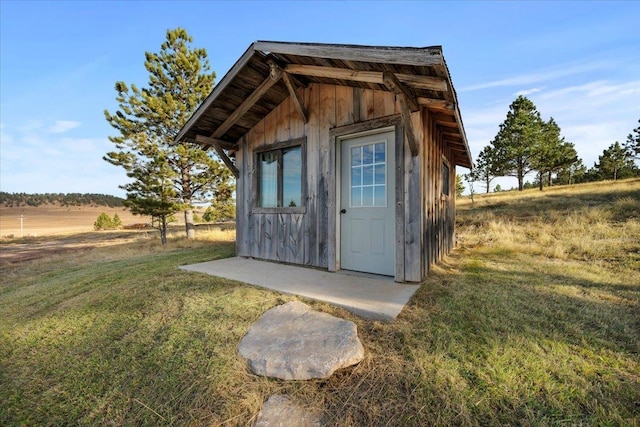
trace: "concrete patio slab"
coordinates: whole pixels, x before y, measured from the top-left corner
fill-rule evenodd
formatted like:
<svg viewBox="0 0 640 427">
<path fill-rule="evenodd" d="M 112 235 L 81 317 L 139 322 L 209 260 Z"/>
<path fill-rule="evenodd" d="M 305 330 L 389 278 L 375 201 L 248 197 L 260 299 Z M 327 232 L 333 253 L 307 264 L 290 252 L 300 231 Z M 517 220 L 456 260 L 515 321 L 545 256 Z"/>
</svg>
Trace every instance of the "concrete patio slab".
<svg viewBox="0 0 640 427">
<path fill-rule="evenodd" d="M 393 321 L 398 315 L 414 293 L 419 289 L 419 285 L 412 285 L 395 283 L 392 278 L 367 275 L 329 272 L 315 269 L 236 257 L 179 267 L 183 270 L 197 272 L 239 281 L 253 285 L 284 293 L 297 295 L 338 305 L 364 318 L 387 321 Z"/>
</svg>

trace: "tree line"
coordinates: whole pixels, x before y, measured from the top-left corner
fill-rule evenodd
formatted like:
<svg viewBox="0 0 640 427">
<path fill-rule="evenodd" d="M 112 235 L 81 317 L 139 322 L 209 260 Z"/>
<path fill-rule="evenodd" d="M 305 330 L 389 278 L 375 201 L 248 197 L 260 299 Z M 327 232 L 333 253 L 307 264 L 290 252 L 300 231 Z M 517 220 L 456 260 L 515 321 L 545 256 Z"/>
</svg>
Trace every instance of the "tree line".
<svg viewBox="0 0 640 427">
<path fill-rule="evenodd" d="M 570 184 L 611 179 L 613 180 L 640 176 L 640 169 L 634 161 L 640 159 L 640 125 L 629 134 L 625 143 L 621 144 L 617 141 L 604 150 L 598 161 L 591 168 L 587 168 L 580 159 L 573 143 L 566 141 L 557 122 L 551 116 L 547 121 L 543 120 L 534 103 L 524 96 L 518 96 L 510 106 L 506 117 L 493 140 L 477 156 L 474 169 L 464 177 L 473 193 L 473 184 L 478 181 L 488 193 L 495 178 L 508 176 L 515 177 L 518 182 L 518 190 L 536 186 L 541 190 L 546 186 L 557 184 Z M 533 183 L 525 182 L 525 177 L 533 172 L 536 177 Z"/>
<path fill-rule="evenodd" d="M 58 204 L 62 206 L 76 206 L 91 205 L 104 206 L 113 208 L 118 207 L 123 207 L 124 199 L 112 195 L 89 193 L 46 193 L 36 194 L 18 193 L 0 192 L 0 204 L 9 207 L 14 207 L 30 206 L 35 207 L 48 204 Z"/>
</svg>

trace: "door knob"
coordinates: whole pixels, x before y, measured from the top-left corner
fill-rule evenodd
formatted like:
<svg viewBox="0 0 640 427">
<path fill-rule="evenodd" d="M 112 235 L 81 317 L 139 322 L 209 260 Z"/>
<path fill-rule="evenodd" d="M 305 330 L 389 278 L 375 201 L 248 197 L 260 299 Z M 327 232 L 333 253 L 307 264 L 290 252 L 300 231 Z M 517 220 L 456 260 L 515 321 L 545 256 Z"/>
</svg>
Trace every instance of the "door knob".
<svg viewBox="0 0 640 427">
<path fill-rule="evenodd" d="M 340 210 L 341 215 L 342 214 L 345 214 L 347 212 L 346 209 L 345 210 L 344 208 Z"/>
</svg>

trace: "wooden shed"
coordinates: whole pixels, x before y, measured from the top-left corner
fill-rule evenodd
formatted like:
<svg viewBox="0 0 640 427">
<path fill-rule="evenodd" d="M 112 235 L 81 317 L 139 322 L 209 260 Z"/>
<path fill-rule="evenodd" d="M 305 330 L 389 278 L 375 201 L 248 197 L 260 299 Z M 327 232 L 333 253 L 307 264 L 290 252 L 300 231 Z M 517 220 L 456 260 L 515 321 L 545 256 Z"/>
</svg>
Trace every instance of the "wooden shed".
<svg viewBox="0 0 640 427">
<path fill-rule="evenodd" d="M 471 168 L 472 162 L 455 93 L 441 47 L 412 48 L 258 41 L 252 44 L 217 85 L 179 133 L 175 140 L 189 140 L 214 149 L 237 178 L 237 255 L 332 270 L 350 270 L 392 276 L 399 282 L 421 282 L 433 264 L 453 248 L 455 236 L 455 165 Z"/>
</svg>

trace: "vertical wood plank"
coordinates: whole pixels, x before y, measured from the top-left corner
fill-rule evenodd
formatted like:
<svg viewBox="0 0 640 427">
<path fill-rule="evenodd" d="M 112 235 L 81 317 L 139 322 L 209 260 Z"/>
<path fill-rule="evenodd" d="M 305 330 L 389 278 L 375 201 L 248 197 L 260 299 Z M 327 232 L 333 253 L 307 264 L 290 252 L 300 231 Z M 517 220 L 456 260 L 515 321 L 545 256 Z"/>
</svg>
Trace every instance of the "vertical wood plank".
<svg viewBox="0 0 640 427">
<path fill-rule="evenodd" d="M 343 86 L 337 86 L 335 90 L 336 94 L 335 108 L 336 110 L 336 126 L 341 126 L 353 123 L 354 122 L 353 97 L 353 90 L 351 87 Z"/>
<path fill-rule="evenodd" d="M 336 126 L 335 106 L 336 98 L 336 86 L 330 85 L 320 85 L 319 118 L 319 164 L 320 166 L 318 186 L 317 217 L 317 251 L 316 266 L 320 267 L 327 268 L 328 264 L 328 254 L 327 250 L 328 238 L 328 211 L 334 207 L 329 205 L 329 199 L 328 194 L 330 190 L 328 186 L 329 170 L 329 151 L 334 148 L 330 146 L 329 130 Z"/>
<path fill-rule="evenodd" d="M 339 243 L 337 239 L 337 206 L 338 202 L 337 189 L 338 175 L 339 171 L 336 160 L 337 152 L 340 148 L 337 142 L 337 138 L 331 135 L 330 136 L 329 167 L 328 186 L 329 190 L 328 199 L 328 205 L 332 208 L 328 209 L 327 250 L 327 268 L 331 271 L 337 271 L 337 246 Z"/>
<path fill-rule="evenodd" d="M 290 140 L 290 103 L 290 97 L 287 97 L 276 109 L 276 141 L 281 142 Z"/>
<path fill-rule="evenodd" d="M 364 89 L 361 95 L 360 106 L 360 117 L 361 121 L 369 120 L 374 118 L 374 91 L 370 89 Z"/>
<path fill-rule="evenodd" d="M 404 163 L 405 152 L 404 147 L 404 128 L 400 121 L 395 128 L 395 207 L 395 218 L 396 222 L 395 227 L 396 269 L 395 276 L 395 280 L 399 282 L 405 281 L 405 262 L 406 258 L 405 253 L 404 237 L 405 233 L 405 201 L 407 197 L 406 193 L 404 176 L 405 172 Z"/>
<path fill-rule="evenodd" d="M 392 92 L 382 91 L 374 91 L 374 117 L 382 117 L 394 114 L 395 108 L 395 97 Z"/>
<path fill-rule="evenodd" d="M 307 175 L 306 179 L 307 189 L 307 209 L 304 227 L 305 232 L 304 249 L 304 265 L 315 265 L 317 250 L 316 240 L 317 204 L 317 186 L 319 166 L 319 86 L 316 84 L 311 84 L 306 88 L 305 95 L 305 106 L 308 116 L 308 121 L 305 127 L 307 136 Z"/>
<path fill-rule="evenodd" d="M 304 136 L 304 121 L 296 111 L 291 111 L 291 110 L 295 110 L 291 104 L 290 109 L 290 134 L 291 139 L 299 138 Z M 302 100 L 304 105 L 304 96 L 305 88 L 298 88 L 296 89 Z"/>
<path fill-rule="evenodd" d="M 288 250 L 288 254 L 287 258 L 289 262 L 297 264 L 303 264 L 304 260 L 304 247 L 303 240 L 304 236 L 302 224 L 303 224 L 303 214 L 292 214 L 290 217 L 288 243 L 287 241 Z"/>
<path fill-rule="evenodd" d="M 270 145 L 268 144 L 272 144 L 276 141 L 277 135 L 277 115 L 276 110 L 272 110 L 264 119 L 264 124 L 265 144 Z"/>
<path fill-rule="evenodd" d="M 360 122 L 360 121 L 364 120 L 361 114 L 362 113 L 361 102 L 363 97 L 363 93 L 364 89 L 360 88 L 352 88 L 353 105 L 354 123 Z"/>
<path fill-rule="evenodd" d="M 274 215 L 277 224 L 277 241 L 274 259 L 281 262 L 288 262 L 288 252 L 287 247 L 288 233 L 288 221 L 291 215 L 287 214 L 278 214 Z"/>
<path fill-rule="evenodd" d="M 239 256 L 250 256 L 248 233 L 249 224 L 252 220 L 249 214 L 250 213 L 249 200 L 247 196 L 248 192 L 248 182 L 250 178 L 247 165 L 247 138 L 245 134 L 239 142 L 240 148 L 236 154 L 236 164 L 240 166 L 240 175 L 236 182 L 236 216 L 238 220 L 236 222 L 236 254 Z"/>
<path fill-rule="evenodd" d="M 405 151 L 405 186 L 406 190 L 405 209 L 405 237 L 404 241 L 405 247 L 405 280 L 409 281 L 418 282 L 422 280 L 421 274 L 422 270 L 423 257 L 421 251 L 421 199 L 420 195 L 421 189 L 421 172 L 420 162 L 421 156 L 412 156 L 409 150 Z M 419 135 L 415 135 L 417 140 L 421 141 L 422 136 L 421 125 L 421 118 L 419 112 L 411 115 L 412 124 L 414 131 Z"/>
</svg>

